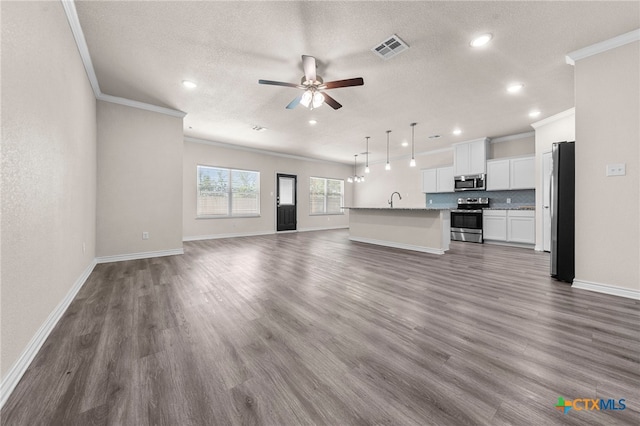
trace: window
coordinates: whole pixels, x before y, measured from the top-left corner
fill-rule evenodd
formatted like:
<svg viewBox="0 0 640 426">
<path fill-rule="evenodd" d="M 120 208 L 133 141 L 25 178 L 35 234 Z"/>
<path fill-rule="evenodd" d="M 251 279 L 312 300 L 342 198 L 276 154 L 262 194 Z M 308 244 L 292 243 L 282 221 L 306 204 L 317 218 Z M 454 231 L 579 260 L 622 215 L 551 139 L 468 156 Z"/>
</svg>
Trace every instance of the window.
<svg viewBox="0 0 640 426">
<path fill-rule="evenodd" d="M 238 170 L 197 165 L 197 217 L 229 217 L 256 216 L 260 214 L 260 173 L 255 171 Z"/>
<path fill-rule="evenodd" d="M 344 180 L 310 177 L 310 214 L 344 214 L 342 209 L 344 194 Z"/>
</svg>

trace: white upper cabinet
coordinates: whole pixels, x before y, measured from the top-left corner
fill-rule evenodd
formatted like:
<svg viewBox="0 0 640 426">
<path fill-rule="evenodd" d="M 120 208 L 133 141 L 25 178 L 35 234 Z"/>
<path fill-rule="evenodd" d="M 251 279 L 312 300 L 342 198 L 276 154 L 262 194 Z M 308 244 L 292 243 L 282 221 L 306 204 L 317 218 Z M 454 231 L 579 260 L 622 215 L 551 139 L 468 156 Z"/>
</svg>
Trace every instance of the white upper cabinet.
<svg viewBox="0 0 640 426">
<path fill-rule="evenodd" d="M 488 140 L 482 140 L 470 143 L 469 144 L 470 157 L 469 160 L 469 174 L 481 174 L 486 173 L 487 145 Z"/>
<path fill-rule="evenodd" d="M 466 174 L 471 174 L 467 171 L 470 167 L 470 152 L 469 145 L 466 143 L 454 145 L 454 175 L 458 176 Z"/>
<path fill-rule="evenodd" d="M 512 159 L 510 161 L 510 189 L 526 189 L 535 188 L 535 158 L 533 157 L 528 157 Z"/>
<path fill-rule="evenodd" d="M 437 169 L 427 169 L 422 171 L 422 192 L 427 193 L 433 193 L 437 192 Z"/>
<path fill-rule="evenodd" d="M 493 160 L 487 161 L 487 179 L 486 190 L 534 189 L 535 185 L 535 158 L 532 156 L 527 157 Z"/>
<path fill-rule="evenodd" d="M 455 144 L 453 145 L 454 149 L 454 176 L 479 174 L 486 173 L 486 164 L 487 148 L 488 138 L 483 138 L 477 140 Z"/>
<path fill-rule="evenodd" d="M 426 169 L 422 170 L 422 191 L 426 193 L 451 192 L 454 192 L 454 183 L 453 166 L 438 168 L 430 169 Z"/>
<path fill-rule="evenodd" d="M 454 170 L 453 165 L 449 167 L 444 167 L 436 169 L 437 171 L 437 192 L 454 192 Z"/>
<path fill-rule="evenodd" d="M 510 189 L 510 160 L 506 159 L 507 160 L 491 160 L 487 162 L 486 190 L 506 190 Z"/>
</svg>

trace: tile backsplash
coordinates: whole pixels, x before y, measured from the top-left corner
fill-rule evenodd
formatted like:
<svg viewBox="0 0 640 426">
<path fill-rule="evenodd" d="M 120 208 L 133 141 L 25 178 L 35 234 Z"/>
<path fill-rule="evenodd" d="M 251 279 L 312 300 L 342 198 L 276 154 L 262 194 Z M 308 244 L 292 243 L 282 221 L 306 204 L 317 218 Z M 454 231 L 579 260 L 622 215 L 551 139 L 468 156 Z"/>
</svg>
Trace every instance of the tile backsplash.
<svg viewBox="0 0 640 426">
<path fill-rule="evenodd" d="M 469 191 L 449 193 L 434 193 L 426 194 L 426 207 L 449 208 L 456 208 L 458 198 L 477 197 L 488 197 L 490 200 L 490 207 L 497 208 L 514 208 L 535 205 L 535 189 L 528 190 L 485 191 Z M 511 198 L 511 203 L 507 203 L 507 198 Z"/>
</svg>

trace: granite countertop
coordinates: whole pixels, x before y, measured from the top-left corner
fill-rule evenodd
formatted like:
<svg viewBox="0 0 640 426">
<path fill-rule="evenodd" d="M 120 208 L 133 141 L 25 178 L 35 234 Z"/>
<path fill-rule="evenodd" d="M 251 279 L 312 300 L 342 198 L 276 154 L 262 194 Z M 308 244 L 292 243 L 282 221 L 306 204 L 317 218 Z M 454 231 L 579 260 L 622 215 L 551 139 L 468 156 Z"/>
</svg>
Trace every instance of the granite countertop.
<svg viewBox="0 0 640 426">
<path fill-rule="evenodd" d="M 535 206 L 514 206 L 510 207 L 493 207 L 485 208 L 482 210 L 524 210 L 533 211 L 535 210 Z"/>
<path fill-rule="evenodd" d="M 429 211 L 434 210 L 432 211 L 443 210 L 449 210 L 453 208 L 447 207 L 392 207 L 394 208 L 388 207 L 341 207 L 344 209 L 351 209 L 358 210 L 356 209 L 377 210 L 406 210 L 425 211 L 425 210 Z"/>
<path fill-rule="evenodd" d="M 351 209 L 358 210 L 356 209 L 371 210 L 405 210 L 426 211 L 453 210 L 457 210 L 457 206 L 434 206 L 432 207 L 392 207 L 394 208 L 386 207 L 342 207 L 342 209 Z M 483 210 L 516 210 L 535 211 L 535 206 L 512 206 L 510 207 L 493 207 L 483 208 Z"/>
</svg>

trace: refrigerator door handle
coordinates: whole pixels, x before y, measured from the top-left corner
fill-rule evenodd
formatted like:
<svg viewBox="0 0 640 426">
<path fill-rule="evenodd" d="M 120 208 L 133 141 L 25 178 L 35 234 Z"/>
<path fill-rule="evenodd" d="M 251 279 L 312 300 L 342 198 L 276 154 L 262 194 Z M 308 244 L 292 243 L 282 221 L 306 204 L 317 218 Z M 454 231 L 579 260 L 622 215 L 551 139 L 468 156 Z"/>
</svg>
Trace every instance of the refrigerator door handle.
<svg viewBox="0 0 640 426">
<path fill-rule="evenodd" d="M 559 151 L 558 147 L 555 143 L 552 148 L 552 160 L 550 180 L 549 184 L 550 186 L 550 200 L 551 232 L 551 237 L 550 248 L 551 254 L 550 271 L 550 275 L 553 276 L 557 275 L 557 258 L 558 254 L 557 239 L 558 214 L 557 205 L 557 185 L 559 158 Z"/>
</svg>

